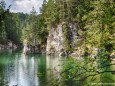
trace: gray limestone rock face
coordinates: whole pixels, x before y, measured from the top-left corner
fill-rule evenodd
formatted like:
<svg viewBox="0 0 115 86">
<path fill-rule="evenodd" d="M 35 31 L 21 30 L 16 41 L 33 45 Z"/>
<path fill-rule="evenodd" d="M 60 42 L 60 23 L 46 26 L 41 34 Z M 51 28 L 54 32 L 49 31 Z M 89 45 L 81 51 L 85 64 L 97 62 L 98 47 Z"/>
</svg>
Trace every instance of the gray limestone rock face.
<svg viewBox="0 0 115 86">
<path fill-rule="evenodd" d="M 67 28 L 65 29 L 63 25 L 65 24 L 59 24 L 55 27 L 52 26 L 49 31 L 49 34 L 47 40 L 46 50 L 46 54 L 50 55 L 54 54 L 53 55 L 55 54 L 59 56 L 68 56 L 68 55 L 72 57 L 77 57 L 79 58 L 85 55 L 86 53 L 92 57 L 95 58 L 95 57 L 98 53 L 98 49 L 94 47 L 90 47 L 89 49 L 93 52 L 89 52 L 87 53 L 85 49 L 82 45 L 83 44 L 81 44 L 83 40 L 82 36 L 83 32 L 81 29 L 77 29 L 77 24 L 75 23 L 67 23 L 66 26 Z M 63 43 L 66 43 L 65 39 L 67 39 L 71 49 L 69 50 L 71 51 L 66 51 L 65 47 L 68 46 Z M 66 31 L 66 35 L 64 34 Z M 72 52 L 71 50 L 72 48 Z"/>
<path fill-rule="evenodd" d="M 62 44 L 63 46 L 62 41 L 63 43 L 63 34 L 62 29 L 62 25 L 58 25 L 57 28 L 52 27 L 50 31 L 49 30 L 49 35 L 47 39 L 46 53 L 49 54 L 57 53 L 61 52 L 61 51 L 63 48 Z"/>
<path fill-rule="evenodd" d="M 56 29 L 55 27 L 51 27 L 50 32 L 49 30 L 49 35 L 47 39 L 46 53 L 49 54 L 54 54 L 55 53 L 59 55 L 60 56 L 66 55 L 63 44 L 64 42 L 63 34 L 64 30 L 63 31 L 63 26 L 64 25 L 61 24 L 57 25 Z M 72 47 L 75 47 L 74 40 L 76 39 L 77 35 L 76 28 L 74 24 L 70 23 L 69 22 L 68 27 L 69 34 L 66 34 L 69 36 L 69 40 L 71 44 Z"/>
</svg>

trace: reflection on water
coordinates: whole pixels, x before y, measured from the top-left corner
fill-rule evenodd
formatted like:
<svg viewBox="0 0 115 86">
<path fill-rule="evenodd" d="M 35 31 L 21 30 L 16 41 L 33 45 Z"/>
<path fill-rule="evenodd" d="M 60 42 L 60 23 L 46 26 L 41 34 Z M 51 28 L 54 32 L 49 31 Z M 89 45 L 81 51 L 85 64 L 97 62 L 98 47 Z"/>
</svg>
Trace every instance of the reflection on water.
<svg viewBox="0 0 115 86">
<path fill-rule="evenodd" d="M 24 55 L 15 55 L 15 57 L 11 57 L 11 60 L 10 58 L 8 64 L 5 65 L 4 72 L 5 70 L 4 74 L 5 78 L 4 79 L 9 82 L 9 86 L 17 85 L 20 86 L 37 86 L 39 85 L 38 80 L 37 74 L 38 70 L 37 71 L 38 66 L 37 64 L 37 60 L 35 60 L 35 57 L 28 57 Z"/>
<path fill-rule="evenodd" d="M 45 82 L 48 80 L 52 80 L 51 79 L 56 77 L 60 78 L 60 76 L 58 75 L 60 71 L 63 71 L 61 66 L 59 65 L 63 65 L 64 62 L 66 58 L 62 57 L 64 58 L 54 56 L 36 55 L 28 54 L 30 55 L 25 55 L 18 52 L 16 52 L 9 50 L 11 51 L 5 52 L 0 52 L 0 86 L 6 86 L 3 82 L 4 80 L 5 84 L 8 84 L 8 86 L 47 86 Z M 113 83 L 112 79 L 113 80 L 115 80 L 115 74 L 110 72 L 108 73 L 99 74 L 99 76 L 95 76 L 96 79 L 92 82 L 95 83 L 105 83 L 105 82 L 109 83 Z M 107 62 L 105 63 L 105 61 L 103 62 L 100 59 L 95 65 L 94 63 L 94 67 L 97 66 L 102 66 L 110 64 L 114 64 L 114 62 L 109 63 Z M 114 65 L 110 67 L 107 67 L 109 66 L 100 69 L 100 71 L 102 71 L 107 70 L 105 71 L 115 70 L 115 66 Z M 86 81 L 85 83 L 93 83 L 91 82 L 92 78 L 90 76 Z M 86 65 L 87 70 L 88 69 L 93 68 L 89 66 L 91 65 Z M 83 76 L 83 77 L 88 75 L 88 73 L 85 73 L 85 75 L 80 75 Z M 42 76 L 38 77 L 39 73 L 42 73 Z M 82 74 L 83 69 L 79 70 Z M 104 63 L 104 64 L 98 64 L 100 63 Z M 49 71 L 46 69 L 50 69 Z M 64 73 L 67 75 L 69 74 Z M 98 68 L 97 70 L 99 70 Z M 90 71 L 89 73 L 91 73 Z M 50 86 L 52 86 L 51 84 Z M 68 86 L 70 86 L 69 84 Z"/>
<path fill-rule="evenodd" d="M 48 57 L 50 56 L 40 55 L 25 55 L 20 53 L 14 52 L 10 50 L 11 51 L 6 52 L 6 51 L 4 52 L 0 52 L 0 79 L 1 77 L 4 81 L 8 82 L 8 86 L 44 86 L 45 83 L 44 82 L 49 78 L 51 78 L 47 75 L 54 75 L 61 70 L 61 67 L 57 65 L 61 64 L 61 58 L 56 57 L 52 56 Z M 43 76 L 42 77 L 38 77 L 38 74 L 39 72 L 43 74 Z M 54 70 L 55 68 L 55 71 L 47 71 L 47 69 L 51 69 Z M 1 86 L 1 82 L 0 85 Z"/>
<path fill-rule="evenodd" d="M 63 61 L 62 59 L 64 59 L 64 57 L 63 58 L 62 57 L 57 58 L 57 56 L 46 56 L 46 60 L 47 60 L 47 69 L 51 69 L 49 71 L 47 71 L 47 74 L 48 75 L 47 78 L 51 79 L 50 78 L 55 78 L 56 77 L 56 78 L 59 77 L 59 73 L 62 69 L 61 69 L 62 61 Z M 49 78 L 49 77 L 51 77 Z"/>
<path fill-rule="evenodd" d="M 23 54 L 16 53 L 6 52 L 2 52 L 4 53 L 0 53 L 0 77 L 4 79 L 4 81 L 8 81 L 8 85 L 11 86 L 15 85 L 20 86 L 39 86 L 39 80 L 37 76 L 38 71 L 39 67 L 38 66 L 40 65 L 38 65 L 40 61 L 43 58 L 40 56 L 35 56 L 29 55 L 27 56 Z M 4 76 L 1 76 L 2 75 Z"/>
</svg>

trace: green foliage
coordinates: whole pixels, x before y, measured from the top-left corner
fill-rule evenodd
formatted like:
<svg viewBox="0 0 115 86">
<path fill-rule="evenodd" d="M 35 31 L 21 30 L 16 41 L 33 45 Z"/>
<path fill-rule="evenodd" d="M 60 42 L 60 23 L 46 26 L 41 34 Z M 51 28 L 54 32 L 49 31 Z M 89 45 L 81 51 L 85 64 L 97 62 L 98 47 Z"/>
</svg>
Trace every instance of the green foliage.
<svg viewBox="0 0 115 86">
<path fill-rule="evenodd" d="M 15 43 L 16 44 L 20 43 L 20 36 L 21 34 L 20 29 L 20 25 L 21 25 L 19 21 L 20 21 L 18 15 L 19 14 L 9 14 L 5 22 L 5 30 L 7 34 L 7 39 Z"/>
<path fill-rule="evenodd" d="M 70 57 L 71 58 L 69 58 L 65 61 L 64 62 L 62 66 L 62 70 L 59 73 L 60 77 L 52 77 L 54 76 L 50 77 L 53 79 L 49 82 L 49 86 L 90 86 L 94 83 L 98 85 L 98 84 L 102 83 L 103 84 L 107 83 L 109 84 L 114 83 L 115 77 L 114 72 L 115 62 L 113 61 L 108 60 L 106 57 L 107 53 L 106 54 L 104 50 L 98 54 L 97 59 L 96 59 L 89 57 L 85 57 L 85 59 L 74 59 Z"/>
<path fill-rule="evenodd" d="M 29 14 L 27 19 L 26 17 L 26 24 L 22 30 L 22 35 L 21 39 L 22 37 L 22 42 L 25 40 L 27 40 L 27 42 L 29 45 L 33 45 L 42 44 L 46 43 L 47 32 L 48 32 L 46 28 L 45 29 L 45 24 L 43 23 L 44 21 L 44 17 L 43 19 L 42 15 L 37 15 L 35 10 L 33 6 L 30 16 Z"/>
<path fill-rule="evenodd" d="M 5 43 L 6 41 L 6 36 L 5 25 L 5 21 L 7 13 L 7 11 L 3 9 L 5 9 L 5 2 L 3 0 L 1 1 L 0 2 L 0 43 Z"/>
<path fill-rule="evenodd" d="M 63 24 L 63 31 L 64 29 L 63 34 L 63 40 L 64 38 L 63 42 L 64 50 L 67 52 L 71 51 L 71 46 L 70 43 L 71 45 L 70 41 L 69 36 L 70 38 L 69 33 L 69 29 L 67 25 L 65 24 Z"/>
<path fill-rule="evenodd" d="M 21 34 L 21 29 L 22 29 L 26 14 L 20 13 L 10 13 L 9 11 L 9 7 L 6 11 L 5 8 L 6 10 L 5 5 L 6 5 L 4 0 L 0 1 L 0 44 L 3 43 L 1 44 L 5 44 L 10 41 L 11 41 L 16 44 L 20 44 L 22 42 L 20 40 L 21 36 L 22 32 Z"/>
<path fill-rule="evenodd" d="M 72 78 L 75 73 L 76 73 L 77 65 L 80 65 L 75 63 L 77 62 L 75 60 L 71 58 L 72 59 L 68 58 L 70 59 L 66 61 L 63 66 L 63 71 L 65 72 L 62 73 L 62 77 L 64 81 L 63 84 L 63 86 L 67 86 L 71 85 L 74 86 L 78 84 L 75 84 L 75 82 L 73 78 Z"/>
<path fill-rule="evenodd" d="M 63 39 L 64 39 L 63 43 L 64 49 L 66 52 L 71 51 L 73 51 L 71 47 L 70 36 L 70 29 L 68 26 L 69 23 L 76 23 L 76 30 L 78 31 L 77 36 L 81 39 L 80 43 L 76 43 L 77 47 L 81 47 L 86 52 L 90 53 L 92 47 L 93 48 L 98 48 L 100 51 L 97 56 L 98 60 L 97 62 L 94 58 L 88 57 L 90 58 L 84 57 L 86 61 L 78 61 L 71 59 L 64 64 L 63 67 L 62 73 L 60 73 L 61 78 L 59 79 L 57 78 L 52 81 L 51 86 L 53 82 L 54 83 L 58 86 L 58 85 L 63 86 L 71 85 L 75 86 L 77 85 L 79 86 L 83 84 L 87 85 L 88 83 L 86 82 L 90 81 L 95 82 L 95 79 L 100 80 L 99 77 L 103 78 L 100 76 L 97 78 L 98 75 L 105 72 L 108 72 L 108 70 L 102 69 L 101 70 L 100 66 L 110 65 L 111 55 L 115 50 L 115 2 L 112 0 L 62 0 L 47 0 L 49 1 L 44 0 L 41 10 L 41 12 L 38 16 L 33 6 L 30 16 L 26 14 L 20 13 L 7 13 L 9 12 L 5 10 L 5 2 L 2 0 L 0 3 L 0 43 L 4 43 L 8 41 L 9 40 L 17 44 L 18 43 L 22 42 L 26 39 L 28 44 L 30 45 L 34 45 L 34 46 L 38 44 L 45 45 L 47 40 L 48 33 L 50 30 L 51 26 L 57 25 L 59 24 L 63 24 Z M 43 78 L 43 74 L 39 73 L 38 76 L 42 78 Z M 110 70 L 112 69 L 110 68 L 109 68 L 109 72 L 115 72 Z M 103 65 L 102 63 L 106 61 L 107 63 Z M 83 81 L 83 83 L 80 82 Z"/>
<path fill-rule="evenodd" d="M 93 47 L 99 47 L 97 48 L 104 47 L 106 50 L 106 46 L 111 45 L 113 47 L 115 46 L 114 35 L 115 31 L 114 27 L 115 17 L 114 12 L 115 14 L 114 6 L 114 2 L 110 1 L 103 1 L 99 0 L 90 4 L 93 7 L 93 11 L 92 9 L 87 15 L 84 15 L 83 19 L 86 19 L 86 23 L 85 27 L 86 31 L 84 32 L 85 38 L 85 45 L 91 45 Z"/>
<path fill-rule="evenodd" d="M 114 70 L 111 69 L 115 66 L 113 66 L 110 64 L 115 62 L 111 61 L 111 59 L 113 59 L 111 55 L 114 51 L 115 53 L 115 8 L 115 2 L 111 0 L 95 0 L 97 1 L 91 0 L 65 0 L 61 1 L 59 0 L 55 0 L 55 2 L 53 0 L 49 0 L 48 3 L 45 3 L 45 7 L 43 8 L 44 12 L 42 10 L 42 18 L 45 17 L 48 17 L 43 22 L 46 27 L 47 28 L 52 25 L 55 24 L 59 24 L 65 22 L 74 22 L 78 25 L 76 25 L 77 31 L 79 31 L 83 32 L 81 33 L 78 32 L 78 35 L 81 39 L 82 37 L 82 43 L 81 41 L 78 47 L 82 47 L 85 51 L 89 53 L 94 51 L 91 51 L 91 48 L 98 48 L 99 50 L 96 57 L 98 59 L 95 59 L 90 56 L 87 59 L 86 55 L 84 58 L 86 59 L 79 61 L 81 60 L 75 61 L 77 60 L 70 60 L 66 62 L 63 66 L 63 71 L 60 73 L 61 77 L 62 78 L 57 79 L 57 78 L 52 81 L 52 83 L 56 83 L 53 85 L 60 86 L 71 86 L 69 85 L 76 86 L 90 86 L 92 82 L 93 83 L 95 83 L 104 82 L 102 83 L 108 82 L 112 82 L 113 78 L 110 80 L 109 80 L 108 76 L 112 76 Z M 69 28 L 67 26 L 69 25 L 63 25 L 63 34 L 64 42 L 63 44 L 66 51 L 72 50 L 71 49 L 70 41 L 68 37 Z M 51 17 L 55 15 L 55 18 Z M 45 14 L 46 11 L 47 16 Z M 51 9 L 50 7 L 51 4 Z M 53 10 L 55 9 L 56 11 Z"/>
</svg>

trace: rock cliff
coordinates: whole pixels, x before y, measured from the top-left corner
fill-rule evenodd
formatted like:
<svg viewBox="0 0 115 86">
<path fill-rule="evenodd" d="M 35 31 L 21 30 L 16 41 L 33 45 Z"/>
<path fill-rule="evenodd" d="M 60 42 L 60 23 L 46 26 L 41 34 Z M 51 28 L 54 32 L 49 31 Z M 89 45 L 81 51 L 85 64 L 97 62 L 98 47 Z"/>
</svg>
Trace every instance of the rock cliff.
<svg viewBox="0 0 115 86">
<path fill-rule="evenodd" d="M 57 27 L 52 26 L 49 32 L 49 34 L 47 40 L 46 53 L 49 54 L 56 54 L 61 56 L 64 55 L 70 54 L 71 52 L 70 53 L 71 49 L 72 49 L 76 47 L 75 44 L 75 39 L 77 39 L 77 34 L 76 27 L 74 23 L 69 23 L 67 24 L 60 24 L 56 26 Z"/>
<path fill-rule="evenodd" d="M 81 56 L 84 56 L 84 55 L 87 56 L 87 55 L 91 55 L 92 57 L 95 57 L 98 51 L 98 49 L 97 48 L 94 48 L 89 46 L 84 46 L 84 45 L 82 45 L 82 42 L 83 42 L 83 38 L 82 38 L 83 31 L 82 30 L 77 29 L 77 24 L 76 23 L 63 23 L 63 24 L 58 24 L 59 25 L 53 26 L 50 28 L 50 30 L 49 30 L 49 34 L 47 39 L 47 45 L 46 45 L 46 54 L 50 55 L 55 54 L 60 56 L 72 56 L 72 57 L 81 57 Z M 88 50 L 87 50 L 87 47 L 88 47 Z M 89 49 L 90 51 L 88 51 Z M 87 51 L 88 51 L 88 52 Z M 90 51 L 91 51 L 91 52 Z M 90 53 L 89 52 L 90 52 Z"/>
<path fill-rule="evenodd" d="M 47 40 L 46 53 L 49 54 L 53 54 L 57 53 L 57 54 L 61 53 L 61 51 L 63 48 L 63 29 L 61 24 L 56 27 L 51 27 L 50 32 L 49 30 L 49 34 Z"/>
</svg>

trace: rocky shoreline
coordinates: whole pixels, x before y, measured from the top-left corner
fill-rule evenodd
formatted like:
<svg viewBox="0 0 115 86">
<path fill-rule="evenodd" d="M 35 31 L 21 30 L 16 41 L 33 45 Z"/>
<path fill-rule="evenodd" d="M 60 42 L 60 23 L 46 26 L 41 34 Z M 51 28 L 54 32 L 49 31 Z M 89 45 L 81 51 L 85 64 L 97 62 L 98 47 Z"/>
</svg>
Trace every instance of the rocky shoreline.
<svg viewBox="0 0 115 86">
<path fill-rule="evenodd" d="M 23 47 L 21 45 L 17 45 L 11 42 L 9 42 L 5 44 L 0 44 L 0 50 L 9 49 L 14 49 L 14 50 L 18 48 L 19 48 Z"/>
</svg>

